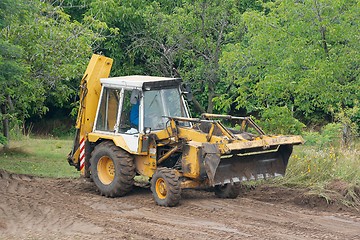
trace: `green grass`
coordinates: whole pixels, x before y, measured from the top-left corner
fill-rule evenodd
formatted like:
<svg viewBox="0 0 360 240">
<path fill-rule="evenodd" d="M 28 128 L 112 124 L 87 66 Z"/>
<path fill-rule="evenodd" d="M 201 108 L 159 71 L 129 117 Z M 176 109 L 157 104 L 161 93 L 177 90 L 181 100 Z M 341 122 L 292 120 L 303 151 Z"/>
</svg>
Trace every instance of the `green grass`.
<svg viewBox="0 0 360 240">
<path fill-rule="evenodd" d="M 69 165 L 66 159 L 69 152 L 70 152 L 72 144 L 72 140 L 47 139 L 25 138 L 24 139 L 10 142 L 10 148 L 7 150 L 0 150 L 0 168 L 14 173 L 27 174 L 38 176 L 59 178 L 74 177 L 78 177 L 80 173 L 73 167 Z"/>
<path fill-rule="evenodd" d="M 359 192 L 360 188 L 360 151 L 358 146 L 351 149 L 344 149 L 337 147 L 327 146 L 329 147 L 307 146 L 296 146 L 294 152 L 289 161 L 289 164 L 284 178 L 274 179 L 272 183 L 293 187 L 307 188 L 309 190 L 309 194 L 317 195 L 325 199 L 329 202 L 334 201 L 341 201 L 344 205 L 360 206 L 360 196 Z"/>
<path fill-rule="evenodd" d="M 326 147 L 319 149 L 316 147 L 300 146 L 295 148 L 295 150 L 290 160 L 287 171 L 286 182 L 290 184 L 292 183 L 296 184 L 301 183 L 308 187 L 318 184 L 325 184 L 335 179 L 355 184 L 360 184 L 360 151 L 356 149 L 338 149 L 331 147 Z"/>
</svg>

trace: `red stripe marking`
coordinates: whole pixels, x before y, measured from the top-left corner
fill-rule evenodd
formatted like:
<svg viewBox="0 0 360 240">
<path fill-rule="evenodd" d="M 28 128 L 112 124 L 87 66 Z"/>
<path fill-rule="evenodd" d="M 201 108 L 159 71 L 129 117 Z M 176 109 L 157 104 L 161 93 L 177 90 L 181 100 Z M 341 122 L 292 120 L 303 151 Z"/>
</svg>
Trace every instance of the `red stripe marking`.
<svg viewBox="0 0 360 240">
<path fill-rule="evenodd" d="M 83 152 L 85 148 L 85 145 L 84 145 L 80 148 L 80 152 Z"/>
<path fill-rule="evenodd" d="M 82 170 L 83 169 L 85 164 L 83 162 L 80 166 L 80 170 Z"/>
<path fill-rule="evenodd" d="M 81 171 L 84 167 L 85 163 L 84 159 L 85 161 L 85 149 L 84 138 L 82 138 L 80 142 L 80 169 Z"/>
</svg>

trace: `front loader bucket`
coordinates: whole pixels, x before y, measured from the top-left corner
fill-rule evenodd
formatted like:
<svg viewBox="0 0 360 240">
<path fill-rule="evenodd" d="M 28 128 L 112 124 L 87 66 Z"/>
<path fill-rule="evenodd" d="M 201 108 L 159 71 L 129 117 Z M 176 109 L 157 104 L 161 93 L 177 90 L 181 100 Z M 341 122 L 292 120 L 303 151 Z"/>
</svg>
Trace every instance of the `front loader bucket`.
<svg viewBox="0 0 360 240">
<path fill-rule="evenodd" d="M 271 178 L 277 176 L 283 176 L 285 173 L 288 161 L 291 154 L 293 146 L 291 145 L 283 145 L 272 151 L 260 151 L 252 153 L 243 154 L 234 152 L 220 157 L 220 161 L 214 161 L 215 159 L 208 158 L 205 162 L 206 168 L 207 170 L 212 169 L 212 175 L 209 170 L 207 172 L 211 185 L 220 185 L 250 180 L 265 179 Z"/>
</svg>

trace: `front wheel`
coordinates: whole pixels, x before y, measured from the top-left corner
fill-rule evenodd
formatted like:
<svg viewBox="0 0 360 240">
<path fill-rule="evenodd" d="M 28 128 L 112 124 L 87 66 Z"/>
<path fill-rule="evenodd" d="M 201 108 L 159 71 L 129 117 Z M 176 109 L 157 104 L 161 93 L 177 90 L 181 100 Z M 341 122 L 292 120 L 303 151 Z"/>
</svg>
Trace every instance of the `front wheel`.
<svg viewBox="0 0 360 240">
<path fill-rule="evenodd" d="M 239 194 L 241 189 L 241 185 L 239 183 L 235 183 L 233 184 L 226 184 L 222 186 L 220 185 L 215 186 L 215 195 L 220 198 L 227 198 L 236 199 Z"/>
<path fill-rule="evenodd" d="M 94 150 L 91 155 L 90 163 L 92 179 L 102 195 L 109 197 L 123 196 L 131 190 L 134 183 L 135 169 L 133 158 L 130 154 L 120 148 L 116 146 L 111 142 L 103 142 L 96 146 Z"/>
<path fill-rule="evenodd" d="M 171 207 L 175 206 L 179 203 L 181 195 L 181 191 L 180 182 L 175 170 L 167 168 L 159 168 L 152 177 L 151 182 L 151 190 L 153 194 L 154 199 L 157 204 L 161 206 Z"/>
</svg>

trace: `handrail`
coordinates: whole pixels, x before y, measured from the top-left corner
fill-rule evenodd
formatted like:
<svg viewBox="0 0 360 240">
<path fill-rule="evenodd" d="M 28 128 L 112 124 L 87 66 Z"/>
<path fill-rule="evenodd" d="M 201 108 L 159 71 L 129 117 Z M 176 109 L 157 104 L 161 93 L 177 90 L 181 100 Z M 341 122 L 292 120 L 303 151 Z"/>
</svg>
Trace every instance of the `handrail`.
<svg viewBox="0 0 360 240">
<path fill-rule="evenodd" d="M 218 120 L 212 120 L 215 118 L 222 119 L 235 120 L 242 120 L 241 129 L 244 130 L 246 125 L 250 126 L 255 129 L 258 133 L 260 135 L 265 135 L 265 132 L 255 123 L 251 117 L 237 117 L 229 115 L 202 113 L 201 118 L 197 118 L 177 117 L 164 116 L 162 117 L 166 117 L 170 120 L 177 121 L 189 122 L 198 123 L 204 122 L 218 125 L 221 128 L 223 128 L 223 134 L 228 136 L 233 136 L 221 123 L 220 125 Z M 207 138 L 210 139 L 212 134 L 210 132 Z"/>
</svg>

